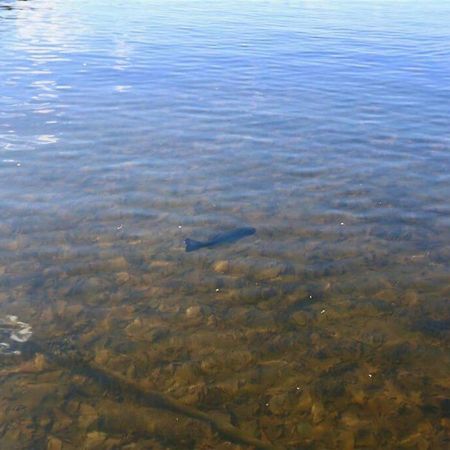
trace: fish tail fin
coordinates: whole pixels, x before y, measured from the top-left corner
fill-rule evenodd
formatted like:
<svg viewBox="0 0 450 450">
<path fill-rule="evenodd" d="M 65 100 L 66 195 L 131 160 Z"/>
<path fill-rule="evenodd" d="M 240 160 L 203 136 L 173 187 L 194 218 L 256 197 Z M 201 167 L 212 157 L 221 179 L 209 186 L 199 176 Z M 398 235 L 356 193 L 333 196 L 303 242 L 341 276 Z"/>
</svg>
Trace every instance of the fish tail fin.
<svg viewBox="0 0 450 450">
<path fill-rule="evenodd" d="M 185 239 L 185 241 L 186 249 L 185 247 L 186 252 L 190 252 L 199 249 L 204 246 L 202 242 L 191 239 L 187 238 L 189 239 Z"/>
</svg>

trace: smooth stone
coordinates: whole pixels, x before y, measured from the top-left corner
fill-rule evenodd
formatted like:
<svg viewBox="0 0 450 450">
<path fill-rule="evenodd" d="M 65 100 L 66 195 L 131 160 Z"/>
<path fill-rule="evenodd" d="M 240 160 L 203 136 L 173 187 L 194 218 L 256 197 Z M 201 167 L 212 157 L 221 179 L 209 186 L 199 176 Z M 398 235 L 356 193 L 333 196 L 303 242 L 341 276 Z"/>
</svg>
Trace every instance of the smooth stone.
<svg viewBox="0 0 450 450">
<path fill-rule="evenodd" d="M 125 271 L 128 267 L 128 263 L 126 259 L 122 256 L 108 260 L 107 263 L 111 270 L 121 271 Z"/>
<path fill-rule="evenodd" d="M 311 414 L 313 422 L 313 424 L 317 424 L 323 421 L 325 417 L 325 409 L 321 403 L 317 402 L 313 404 L 311 408 Z"/>
<path fill-rule="evenodd" d="M 102 448 L 102 444 L 106 441 L 107 435 L 102 432 L 94 431 L 87 434 L 87 438 L 85 443 L 86 449 L 87 450 L 95 450 L 101 448 Z"/>
<path fill-rule="evenodd" d="M 47 450 L 62 450 L 62 448 L 63 444 L 61 440 L 55 437 L 51 436 L 52 437 L 49 437 L 47 444 Z"/>
<path fill-rule="evenodd" d="M 111 356 L 111 352 L 105 349 L 101 349 L 96 351 L 94 360 L 97 364 L 104 365 L 110 360 Z"/>
<path fill-rule="evenodd" d="M 230 269 L 230 265 L 228 261 L 224 260 L 220 260 L 220 261 L 215 262 L 213 266 L 213 270 L 218 273 L 225 273 L 229 271 Z"/>
<path fill-rule="evenodd" d="M 217 372 L 220 367 L 219 363 L 215 358 L 209 357 L 210 358 L 206 358 L 201 361 L 200 366 L 201 370 L 206 374 L 210 375 L 216 372 Z"/>
<path fill-rule="evenodd" d="M 96 293 L 100 292 L 107 289 L 108 285 L 106 281 L 98 277 L 91 277 L 87 279 L 82 279 L 74 288 L 75 293 L 79 294 Z"/>
<path fill-rule="evenodd" d="M 341 421 L 344 426 L 350 429 L 356 429 L 361 426 L 362 422 L 361 420 L 356 414 L 348 412 L 344 412 L 341 417 Z"/>
<path fill-rule="evenodd" d="M 404 304 L 408 306 L 417 306 L 419 302 L 419 297 L 416 291 L 409 289 L 404 294 L 402 299 Z"/>
<path fill-rule="evenodd" d="M 279 263 L 270 263 L 265 267 L 264 267 L 256 273 L 257 278 L 261 280 L 267 280 L 276 278 L 285 273 L 289 270 L 288 269 L 286 265 Z"/>
<path fill-rule="evenodd" d="M 202 317 L 203 315 L 203 310 L 201 306 L 197 305 L 196 306 L 192 306 L 187 308 L 185 313 L 187 318 L 190 319 L 197 319 Z"/>
<path fill-rule="evenodd" d="M 311 409 L 313 400 L 312 399 L 311 394 L 307 391 L 305 391 L 301 396 L 297 404 L 297 407 L 299 411 L 304 412 L 309 412 Z"/>
<path fill-rule="evenodd" d="M 86 428 L 88 428 L 97 421 L 98 417 L 98 415 L 95 409 L 90 405 L 86 403 L 82 403 L 80 406 L 79 411 L 79 416 L 78 421 L 81 427 Z"/>
<path fill-rule="evenodd" d="M 392 289 L 385 289 L 376 293 L 374 297 L 376 299 L 388 302 L 395 302 L 397 298 L 396 292 Z"/>
<path fill-rule="evenodd" d="M 62 412 L 63 411 L 56 410 L 55 413 L 55 417 L 53 421 L 52 428 L 52 432 L 56 433 L 60 433 L 69 429 L 73 426 L 73 418 L 68 415 Z"/>
<path fill-rule="evenodd" d="M 40 353 L 39 353 L 35 356 L 34 361 L 34 365 L 38 371 L 40 371 L 44 370 L 47 366 L 48 365 L 46 359 L 44 355 Z"/>
<path fill-rule="evenodd" d="M 207 320 L 207 325 L 210 326 L 217 326 L 217 320 L 215 316 L 214 315 L 210 315 Z"/>
<path fill-rule="evenodd" d="M 198 368 L 188 364 L 185 364 L 179 367 L 178 367 L 175 373 L 174 378 L 176 384 L 182 386 L 198 384 L 200 380 Z"/>
<path fill-rule="evenodd" d="M 127 283 L 130 279 L 130 277 L 128 273 L 126 272 L 120 272 L 116 274 L 115 279 L 118 284 L 122 284 Z"/>
</svg>

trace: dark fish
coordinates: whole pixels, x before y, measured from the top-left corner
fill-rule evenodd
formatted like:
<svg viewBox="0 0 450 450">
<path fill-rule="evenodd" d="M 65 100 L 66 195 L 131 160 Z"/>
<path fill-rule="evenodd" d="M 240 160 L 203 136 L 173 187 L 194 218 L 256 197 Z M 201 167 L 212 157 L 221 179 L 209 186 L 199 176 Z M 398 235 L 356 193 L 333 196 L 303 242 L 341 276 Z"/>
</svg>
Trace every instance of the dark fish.
<svg viewBox="0 0 450 450">
<path fill-rule="evenodd" d="M 251 227 L 241 227 L 236 229 L 213 236 L 210 240 L 206 241 L 197 241 L 189 238 L 185 240 L 186 248 L 186 252 L 189 252 L 197 250 L 201 248 L 209 248 L 224 244 L 233 243 L 247 236 L 252 235 L 256 233 L 256 229 Z"/>
</svg>

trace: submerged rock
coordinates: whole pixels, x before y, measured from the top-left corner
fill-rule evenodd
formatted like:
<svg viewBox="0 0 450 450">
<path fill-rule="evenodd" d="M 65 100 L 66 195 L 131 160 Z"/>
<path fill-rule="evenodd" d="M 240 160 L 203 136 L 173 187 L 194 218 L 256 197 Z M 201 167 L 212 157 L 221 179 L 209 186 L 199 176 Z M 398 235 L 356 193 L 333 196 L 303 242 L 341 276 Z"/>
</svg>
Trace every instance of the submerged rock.
<svg viewBox="0 0 450 450">
<path fill-rule="evenodd" d="M 197 305 L 193 306 L 191 306 L 186 309 L 186 313 L 185 314 L 188 319 L 199 319 L 203 317 L 203 310 L 201 306 Z"/>
<path fill-rule="evenodd" d="M 88 433 L 86 438 L 85 445 L 85 449 L 88 450 L 96 450 L 100 448 L 102 448 L 102 444 L 106 441 L 107 437 L 105 433 L 97 431 L 93 431 L 93 432 Z"/>
<path fill-rule="evenodd" d="M 418 305 L 419 303 L 419 296 L 418 294 L 415 290 L 409 289 L 403 294 L 402 298 L 402 302 L 404 305 L 413 307 Z"/>
<path fill-rule="evenodd" d="M 279 262 L 270 262 L 260 268 L 258 272 L 254 273 L 256 277 L 261 280 L 268 280 L 276 278 L 280 276 L 288 273 L 290 268 L 287 264 Z"/>
<path fill-rule="evenodd" d="M 213 327 L 217 326 L 217 322 L 218 323 L 216 318 L 215 315 L 210 315 L 207 320 L 207 324 L 209 327 Z"/>
<path fill-rule="evenodd" d="M 81 403 L 79 409 L 79 416 L 78 421 L 81 427 L 87 429 L 92 425 L 95 424 L 98 418 L 98 415 L 95 409 L 90 405 L 86 403 Z"/>
<path fill-rule="evenodd" d="M 116 283 L 119 284 L 123 284 L 127 283 L 130 279 L 130 275 L 126 272 L 120 272 L 116 274 L 115 279 Z"/>
<path fill-rule="evenodd" d="M 317 424 L 321 422 L 325 419 L 326 414 L 324 406 L 319 402 L 314 402 L 311 408 L 311 415 L 313 423 L 313 424 Z"/>
<path fill-rule="evenodd" d="M 59 439 L 53 436 L 51 436 L 48 438 L 47 445 L 47 450 L 62 450 L 63 446 L 63 442 Z"/>
<path fill-rule="evenodd" d="M 227 273 L 230 269 L 230 265 L 229 261 L 223 260 L 221 260 L 214 263 L 213 268 L 214 271 L 218 273 Z"/>
<path fill-rule="evenodd" d="M 309 391 L 307 389 L 300 397 L 297 404 L 297 409 L 301 412 L 309 412 L 311 409 L 313 402 L 312 396 L 311 395 Z"/>
<path fill-rule="evenodd" d="M 44 355 L 39 353 L 39 354 L 36 355 L 33 362 L 34 362 L 34 365 L 38 371 L 41 371 L 47 368 L 48 364 L 46 359 Z"/>
</svg>

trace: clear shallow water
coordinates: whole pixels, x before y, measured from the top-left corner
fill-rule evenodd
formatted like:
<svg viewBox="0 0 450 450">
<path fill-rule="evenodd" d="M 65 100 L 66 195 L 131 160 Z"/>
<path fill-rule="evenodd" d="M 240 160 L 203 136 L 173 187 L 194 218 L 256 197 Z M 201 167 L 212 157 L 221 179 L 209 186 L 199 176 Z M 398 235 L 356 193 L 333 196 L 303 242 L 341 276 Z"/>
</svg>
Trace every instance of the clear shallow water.
<svg viewBox="0 0 450 450">
<path fill-rule="evenodd" d="M 91 373 L 79 373 L 75 364 L 63 358 L 74 349 L 87 361 L 234 425 L 246 435 L 287 448 L 446 448 L 449 430 L 449 202 L 450 6 L 444 2 L 268 2 L 130 1 L 6 1 L 0 3 L 0 314 L 13 315 L 32 327 L 33 335 L 27 344 L 15 344 L 23 355 L 0 355 L 0 442 L 2 448 L 250 448 L 242 441 L 226 444 L 228 438 L 204 422 L 136 402 L 124 387 L 119 395 Z M 257 234 L 227 247 L 184 253 L 183 238 L 205 239 L 217 232 L 240 226 L 255 226 Z"/>
</svg>

